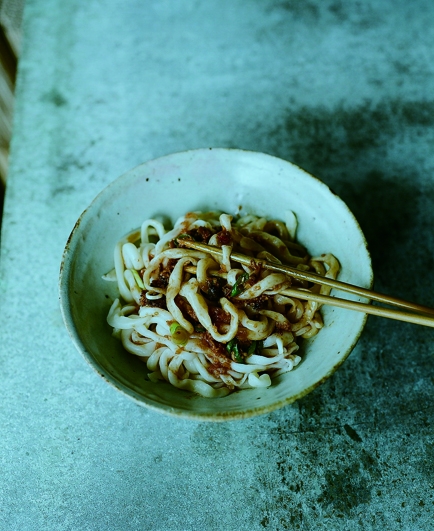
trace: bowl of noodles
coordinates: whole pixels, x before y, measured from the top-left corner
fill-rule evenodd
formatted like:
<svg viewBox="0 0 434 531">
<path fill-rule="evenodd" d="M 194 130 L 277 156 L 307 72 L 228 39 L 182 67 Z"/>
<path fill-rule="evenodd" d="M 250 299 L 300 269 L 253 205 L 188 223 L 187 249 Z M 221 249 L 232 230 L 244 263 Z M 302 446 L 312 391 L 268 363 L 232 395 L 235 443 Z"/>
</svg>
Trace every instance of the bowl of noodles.
<svg viewBox="0 0 434 531">
<path fill-rule="evenodd" d="M 65 247 L 60 274 L 60 300 L 64 321 L 75 345 L 96 372 L 112 386 L 141 405 L 163 413 L 191 419 L 217 421 L 241 419 L 267 413 L 293 402 L 319 386 L 343 363 L 355 345 L 367 320 L 365 314 L 297 298 L 295 290 L 330 295 L 329 287 L 280 272 L 277 266 L 282 265 L 371 289 L 373 280 L 371 262 L 364 235 L 347 205 L 323 183 L 289 162 L 262 153 L 216 148 L 177 153 L 146 162 L 113 181 L 94 200 L 77 221 Z M 356 295 L 345 294 L 351 300 L 364 301 Z"/>
</svg>

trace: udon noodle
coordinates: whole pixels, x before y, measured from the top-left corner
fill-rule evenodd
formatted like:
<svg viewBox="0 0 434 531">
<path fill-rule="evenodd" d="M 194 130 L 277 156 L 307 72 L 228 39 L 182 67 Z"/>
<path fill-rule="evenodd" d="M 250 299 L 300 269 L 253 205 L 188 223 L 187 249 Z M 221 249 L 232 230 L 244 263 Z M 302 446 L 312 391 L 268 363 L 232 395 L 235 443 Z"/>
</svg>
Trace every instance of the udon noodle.
<svg viewBox="0 0 434 531">
<path fill-rule="evenodd" d="M 331 253 L 311 258 L 304 247 L 295 241 L 297 221 L 293 212 L 286 213 L 286 222 L 250 215 L 236 218 L 221 212 L 191 212 L 178 219 L 172 229 L 168 231 L 157 219 L 146 219 L 139 230 L 131 233 L 116 244 L 114 255 L 115 269 L 103 277 L 118 283 L 119 295 L 110 308 L 107 320 L 126 350 L 146 361 L 149 381 L 166 381 L 174 386 L 207 397 L 221 397 L 239 389 L 271 386 L 271 379 L 291 370 L 300 363 L 299 346 L 301 338 L 311 338 L 321 330 L 323 323 L 318 303 L 287 296 L 284 290 L 290 286 L 308 289 L 314 293 L 329 294 L 330 288 L 292 279 L 284 274 L 267 271 L 260 264 L 260 259 L 288 265 L 336 279 L 340 264 Z M 182 246 L 186 238 L 220 247 L 222 251 L 221 258 Z M 231 252 L 240 252 L 253 258 L 249 266 L 240 265 L 231 260 Z"/>
</svg>

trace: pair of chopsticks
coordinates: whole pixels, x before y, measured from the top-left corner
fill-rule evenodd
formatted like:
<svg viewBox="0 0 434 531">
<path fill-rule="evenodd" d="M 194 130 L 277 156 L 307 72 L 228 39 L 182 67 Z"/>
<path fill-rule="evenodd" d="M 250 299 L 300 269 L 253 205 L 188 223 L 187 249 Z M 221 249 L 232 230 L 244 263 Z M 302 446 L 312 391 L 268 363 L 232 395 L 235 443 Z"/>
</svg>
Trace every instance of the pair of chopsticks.
<svg viewBox="0 0 434 531">
<path fill-rule="evenodd" d="M 261 264 L 263 268 L 273 271 L 283 273 L 294 278 L 330 287 L 341 291 L 350 293 L 385 304 L 401 308 L 400 310 L 374 306 L 368 303 L 352 301 L 338 297 L 316 294 L 304 289 L 297 289 L 287 288 L 281 292 L 287 296 L 348 309 L 378 316 L 421 325 L 434 328 L 434 309 L 400 299 L 395 297 L 382 294 L 371 290 L 319 275 L 315 273 L 303 271 L 287 265 L 276 264 L 263 260 L 254 259 L 255 263 Z M 222 253 L 221 248 L 189 240 L 182 240 L 182 246 L 198 250 L 221 257 Z M 252 257 L 235 252 L 230 255 L 232 261 L 249 266 L 252 262 Z"/>
</svg>

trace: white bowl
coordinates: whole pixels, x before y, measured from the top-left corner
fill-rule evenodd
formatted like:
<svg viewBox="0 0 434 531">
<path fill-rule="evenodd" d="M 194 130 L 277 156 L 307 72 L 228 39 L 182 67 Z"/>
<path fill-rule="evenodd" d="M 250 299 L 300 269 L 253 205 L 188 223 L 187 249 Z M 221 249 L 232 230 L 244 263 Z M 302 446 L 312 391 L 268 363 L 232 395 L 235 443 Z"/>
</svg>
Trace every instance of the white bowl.
<svg viewBox="0 0 434 531">
<path fill-rule="evenodd" d="M 113 268 L 113 251 L 116 242 L 129 231 L 140 226 L 144 219 L 156 216 L 167 216 L 173 221 L 190 210 L 220 210 L 230 213 L 254 213 L 265 217 L 281 218 L 286 210 L 294 210 L 299 221 L 297 239 L 305 245 L 311 255 L 331 252 L 340 260 L 341 266 L 340 280 L 367 288 L 372 288 L 373 277 L 370 258 L 362 231 L 348 207 L 328 187 L 293 164 L 265 154 L 227 149 L 200 149 L 170 155 L 144 163 L 121 176 L 102 191 L 77 221 L 65 248 L 60 274 L 60 301 L 65 324 L 76 346 L 93 368 L 110 384 L 140 404 L 161 412 L 192 419 L 217 421 L 245 418 L 273 411 L 302 397 L 326 380 L 345 360 L 355 345 L 366 322 L 366 314 L 328 306 L 323 307 L 324 327 L 317 336 L 304 342 L 302 361 L 294 370 L 275 379 L 271 387 L 239 391 L 222 398 L 213 399 L 197 396 L 164 383 L 153 383 L 146 379 L 146 364 L 124 350 L 120 342 L 111 335 L 112 331 L 106 321 L 108 310 L 117 293 L 115 284 L 106 282 L 100 277 Z M 364 299 L 347 294 L 353 301 Z"/>
</svg>

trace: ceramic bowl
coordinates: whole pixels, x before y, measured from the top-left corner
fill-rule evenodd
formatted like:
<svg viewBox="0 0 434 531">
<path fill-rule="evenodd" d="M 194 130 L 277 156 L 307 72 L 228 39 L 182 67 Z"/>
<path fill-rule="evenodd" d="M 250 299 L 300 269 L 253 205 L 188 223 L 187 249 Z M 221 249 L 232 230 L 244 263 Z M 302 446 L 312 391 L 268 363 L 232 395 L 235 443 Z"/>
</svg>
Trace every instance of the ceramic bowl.
<svg viewBox="0 0 434 531">
<path fill-rule="evenodd" d="M 269 388 L 238 391 L 223 398 L 211 399 L 193 395 L 164 383 L 152 383 L 146 377 L 146 365 L 136 357 L 126 352 L 119 341 L 113 337 L 106 318 L 111 303 L 117 297 L 116 284 L 102 280 L 102 275 L 113 269 L 113 251 L 115 243 L 128 232 L 140 226 L 144 219 L 156 216 L 166 216 L 173 222 L 188 211 L 221 210 L 231 214 L 242 212 L 280 219 L 288 208 L 295 212 L 299 221 L 297 239 L 306 246 L 312 256 L 331 251 L 339 260 L 342 267 L 339 279 L 367 288 L 372 287 L 373 278 L 370 258 L 362 231 L 348 207 L 326 185 L 291 163 L 260 153 L 226 149 L 200 149 L 170 155 L 144 163 L 121 176 L 102 191 L 77 221 L 65 248 L 60 274 L 60 301 L 65 324 L 76 346 L 93 368 L 111 385 L 140 404 L 160 412 L 191 419 L 217 421 L 239 419 L 267 413 L 291 403 L 310 392 L 327 379 L 345 360 L 355 345 L 366 322 L 366 314 L 328 306 L 323 307 L 324 327 L 317 336 L 304 342 L 302 348 L 302 362 L 292 371 L 275 379 Z M 364 300 L 355 296 L 345 295 L 352 300 Z"/>
</svg>

